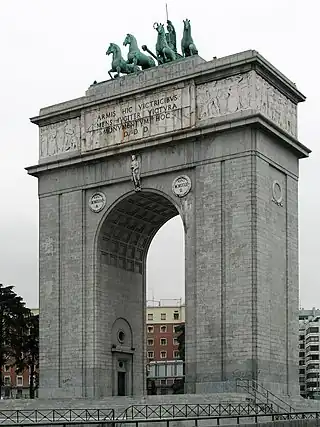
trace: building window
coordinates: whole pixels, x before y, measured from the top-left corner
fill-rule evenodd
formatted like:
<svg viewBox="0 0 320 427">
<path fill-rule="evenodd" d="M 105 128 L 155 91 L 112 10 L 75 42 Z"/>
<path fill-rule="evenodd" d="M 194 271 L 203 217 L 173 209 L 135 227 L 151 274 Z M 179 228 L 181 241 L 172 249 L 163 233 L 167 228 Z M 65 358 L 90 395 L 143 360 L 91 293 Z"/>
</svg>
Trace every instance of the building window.
<svg viewBox="0 0 320 427">
<path fill-rule="evenodd" d="M 165 351 L 161 351 L 160 353 L 160 357 L 161 359 L 165 359 L 167 356 L 167 352 Z"/>
<path fill-rule="evenodd" d="M 315 379 L 319 378 L 319 373 L 307 373 L 306 378 L 308 379 L 313 378 L 317 378 Z"/>
<path fill-rule="evenodd" d="M 315 369 L 319 369 L 319 364 L 309 364 L 306 369 L 308 370 Z"/>
<path fill-rule="evenodd" d="M 179 312 L 177 311 L 175 311 L 173 315 L 173 319 L 175 320 L 179 320 Z"/>
<path fill-rule="evenodd" d="M 309 382 L 307 386 L 310 390 L 310 388 L 315 388 L 319 387 L 318 383 L 316 382 Z"/>
<path fill-rule="evenodd" d="M 7 386 L 11 384 L 11 380 L 10 376 L 5 376 L 4 379 L 4 385 Z"/>
<path fill-rule="evenodd" d="M 180 327 L 182 326 L 178 325 L 176 326 L 174 326 L 174 333 L 180 333 Z"/>
<path fill-rule="evenodd" d="M 300 360 L 299 363 L 300 367 L 302 365 L 306 365 L 305 364 L 304 360 Z"/>
<path fill-rule="evenodd" d="M 153 346 L 154 344 L 154 340 L 152 339 L 148 339 L 147 342 L 148 347 L 149 346 Z"/>
<path fill-rule="evenodd" d="M 153 326 L 149 326 L 147 327 L 148 333 L 153 333 L 154 331 L 154 327 Z"/>
<path fill-rule="evenodd" d="M 166 379 L 161 379 L 160 382 L 161 385 L 166 385 Z"/>
<path fill-rule="evenodd" d="M 305 369 L 299 369 L 299 373 L 300 375 L 304 375 L 305 373 Z"/>
<path fill-rule="evenodd" d="M 304 340 L 304 335 L 299 335 L 299 340 Z"/>
<path fill-rule="evenodd" d="M 9 365 L 5 365 L 4 370 L 6 372 L 10 372 L 10 366 Z"/>
<path fill-rule="evenodd" d="M 148 313 L 148 321 L 152 321 L 153 319 L 153 313 Z"/>
<path fill-rule="evenodd" d="M 161 334 L 162 333 L 166 333 L 167 331 L 167 327 L 164 325 L 160 327 Z"/>
<path fill-rule="evenodd" d="M 305 345 L 304 344 L 300 344 L 299 347 L 299 349 L 305 349 Z"/>
<path fill-rule="evenodd" d="M 166 346 L 167 344 L 167 339 L 165 338 L 160 338 L 160 345 L 162 346 Z"/>
<path fill-rule="evenodd" d="M 301 357 L 301 358 L 305 356 L 305 353 L 303 352 L 299 352 L 299 357 Z"/>
<path fill-rule="evenodd" d="M 23 377 L 21 376 L 17 376 L 16 381 L 16 385 L 22 387 L 23 385 Z"/>
<path fill-rule="evenodd" d="M 309 327 L 306 332 L 307 334 L 312 333 L 318 333 L 319 331 L 319 327 Z"/>
<path fill-rule="evenodd" d="M 154 357 L 154 352 L 152 351 L 148 351 L 147 355 L 148 359 L 153 359 Z"/>
<path fill-rule="evenodd" d="M 313 355 L 308 355 L 306 360 L 308 361 L 311 360 L 319 360 L 319 354 L 311 354 Z"/>
<path fill-rule="evenodd" d="M 306 343 L 308 344 L 310 342 L 319 342 L 319 336 L 311 336 L 307 338 Z"/>
<path fill-rule="evenodd" d="M 161 320 L 166 320 L 166 313 L 161 313 Z"/>
<path fill-rule="evenodd" d="M 178 359 L 180 357 L 179 352 L 180 351 L 175 350 L 173 353 L 173 355 L 174 359 Z"/>
<path fill-rule="evenodd" d="M 173 345 L 179 345 L 178 339 L 177 338 L 173 338 Z"/>
<path fill-rule="evenodd" d="M 319 351 L 319 345 L 312 345 L 309 347 L 309 351 Z"/>
</svg>

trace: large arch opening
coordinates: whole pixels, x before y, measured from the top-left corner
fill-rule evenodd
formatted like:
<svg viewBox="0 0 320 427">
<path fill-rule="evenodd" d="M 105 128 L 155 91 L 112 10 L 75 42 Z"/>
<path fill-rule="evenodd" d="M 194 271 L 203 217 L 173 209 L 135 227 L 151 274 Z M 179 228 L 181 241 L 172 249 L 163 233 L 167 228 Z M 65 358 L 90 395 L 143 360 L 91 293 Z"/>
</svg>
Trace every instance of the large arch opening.
<svg viewBox="0 0 320 427">
<path fill-rule="evenodd" d="M 97 241 L 96 285 L 96 315 L 95 352 L 94 356 L 96 369 L 95 380 L 96 395 L 101 397 L 111 395 L 141 395 L 146 393 L 146 376 L 147 372 L 146 345 L 146 263 L 148 250 L 152 240 L 160 228 L 172 218 L 179 215 L 178 209 L 170 198 L 154 191 L 140 191 L 126 196 L 113 205 L 107 213 L 99 230 Z M 116 331 L 114 325 L 120 325 L 124 320 L 133 335 L 127 341 L 125 327 Z"/>
<path fill-rule="evenodd" d="M 142 191 L 131 195 L 118 202 L 112 209 L 104 221 L 100 231 L 99 248 L 106 264 L 119 267 L 129 271 L 142 273 L 143 262 L 148 250 L 150 244 L 154 236 L 161 227 L 169 220 L 175 216 L 179 215 L 178 210 L 170 200 L 162 195 L 152 192 Z"/>
<path fill-rule="evenodd" d="M 147 393 L 153 395 L 180 393 L 184 391 L 184 367 L 185 355 L 183 342 L 184 338 L 185 312 L 185 231 L 181 216 L 177 215 L 165 223 L 158 231 L 152 240 L 147 255 L 146 286 L 147 284 L 146 325 L 147 385 Z"/>
</svg>

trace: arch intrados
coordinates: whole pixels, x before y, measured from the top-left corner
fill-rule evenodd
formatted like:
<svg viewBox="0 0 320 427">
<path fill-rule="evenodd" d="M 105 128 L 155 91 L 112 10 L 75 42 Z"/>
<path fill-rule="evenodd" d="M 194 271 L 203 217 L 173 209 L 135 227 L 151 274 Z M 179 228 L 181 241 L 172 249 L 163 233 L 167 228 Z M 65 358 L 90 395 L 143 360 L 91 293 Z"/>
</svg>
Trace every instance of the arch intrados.
<svg viewBox="0 0 320 427">
<path fill-rule="evenodd" d="M 159 191 L 147 189 L 140 192 L 130 192 L 117 199 L 109 208 L 105 213 L 101 220 L 97 229 L 95 247 L 102 257 L 102 262 L 127 270 L 143 273 L 143 266 L 149 247 L 154 236 L 161 227 L 170 219 L 178 215 L 182 218 L 179 206 L 167 195 Z"/>
</svg>

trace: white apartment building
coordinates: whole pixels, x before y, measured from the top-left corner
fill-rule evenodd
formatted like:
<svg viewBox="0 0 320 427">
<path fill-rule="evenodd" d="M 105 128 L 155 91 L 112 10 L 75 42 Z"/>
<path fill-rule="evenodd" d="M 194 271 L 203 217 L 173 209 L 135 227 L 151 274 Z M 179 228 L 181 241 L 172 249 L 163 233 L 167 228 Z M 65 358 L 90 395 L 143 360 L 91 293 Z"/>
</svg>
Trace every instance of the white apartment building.
<svg viewBox="0 0 320 427">
<path fill-rule="evenodd" d="M 318 398 L 320 395 L 320 352 L 319 348 L 320 342 L 319 343 L 320 331 L 320 309 L 313 308 L 312 310 L 308 310 L 300 309 L 299 314 L 299 373 L 300 395 L 306 398 Z"/>
</svg>

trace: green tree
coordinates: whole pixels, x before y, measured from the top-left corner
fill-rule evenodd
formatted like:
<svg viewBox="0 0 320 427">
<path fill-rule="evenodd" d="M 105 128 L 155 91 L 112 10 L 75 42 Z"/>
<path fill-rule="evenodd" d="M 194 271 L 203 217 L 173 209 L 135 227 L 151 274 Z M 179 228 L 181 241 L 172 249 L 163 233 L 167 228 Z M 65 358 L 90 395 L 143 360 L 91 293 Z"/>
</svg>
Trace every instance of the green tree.
<svg viewBox="0 0 320 427">
<path fill-rule="evenodd" d="M 2 370 L 5 363 L 11 361 L 14 350 L 14 346 L 17 341 L 17 334 L 25 323 L 26 316 L 28 315 L 29 311 L 26 307 L 21 297 L 16 294 L 13 290 L 13 286 L 5 286 L 0 283 L 0 364 L 1 370 L 0 393 L 0 397 L 2 393 L 3 379 Z"/>
<path fill-rule="evenodd" d="M 30 378 L 29 387 L 29 396 L 32 400 L 35 396 L 35 392 L 38 387 L 38 378 L 39 356 L 39 315 L 33 315 L 30 310 L 28 314 L 25 318 L 25 322 L 21 326 L 19 333 L 16 336 L 16 341 L 13 347 L 16 372 L 19 373 L 28 370 Z"/>
</svg>

